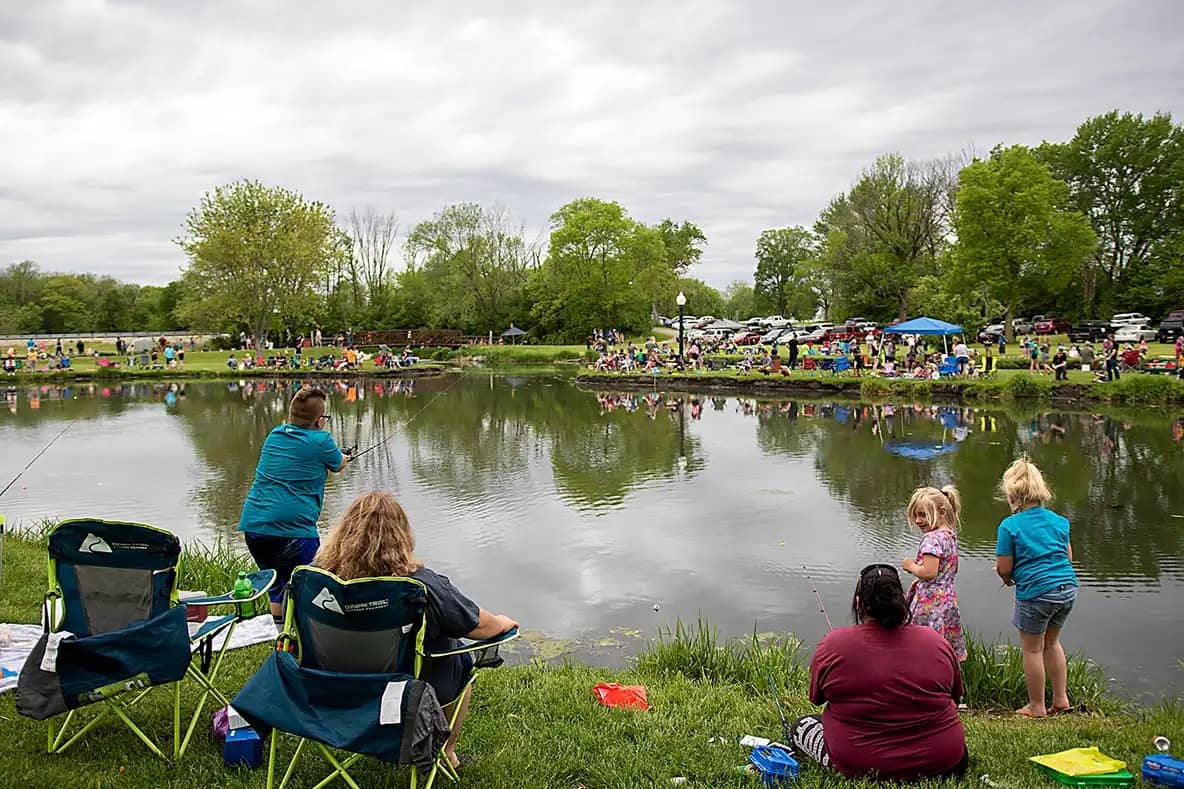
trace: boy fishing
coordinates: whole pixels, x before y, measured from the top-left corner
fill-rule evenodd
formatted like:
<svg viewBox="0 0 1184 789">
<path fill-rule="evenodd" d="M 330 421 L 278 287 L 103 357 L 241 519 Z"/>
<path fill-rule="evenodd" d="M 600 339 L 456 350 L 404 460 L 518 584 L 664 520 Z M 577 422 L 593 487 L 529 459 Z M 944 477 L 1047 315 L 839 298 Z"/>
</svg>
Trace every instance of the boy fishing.
<svg viewBox="0 0 1184 789">
<path fill-rule="evenodd" d="M 297 391 L 290 402 L 287 421 L 272 430 L 263 445 L 254 480 L 243 507 L 238 530 L 245 532 L 246 546 L 260 569 L 274 569 L 278 577 L 271 591 L 271 611 L 278 624 L 282 618 L 281 600 L 294 567 L 311 563 L 320 545 L 317 524 L 323 504 L 324 488 L 328 471 L 341 472 L 352 457 L 341 451 L 325 428 L 329 422 L 325 392 L 306 386 Z"/>
</svg>

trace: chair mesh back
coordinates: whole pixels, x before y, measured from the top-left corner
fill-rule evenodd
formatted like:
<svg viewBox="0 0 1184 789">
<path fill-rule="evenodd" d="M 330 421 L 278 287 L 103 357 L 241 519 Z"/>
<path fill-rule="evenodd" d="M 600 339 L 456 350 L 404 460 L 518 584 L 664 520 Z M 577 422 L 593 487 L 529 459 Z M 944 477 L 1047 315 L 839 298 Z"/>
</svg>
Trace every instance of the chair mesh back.
<svg viewBox="0 0 1184 789">
<path fill-rule="evenodd" d="M 51 532 L 48 539 L 50 556 L 56 566 L 56 580 L 62 591 L 63 617 L 60 628 L 80 636 L 115 631 L 164 612 L 169 608 L 176 581 L 180 544 L 176 536 L 162 530 L 140 524 L 86 519 L 61 521 Z"/>
<path fill-rule="evenodd" d="M 399 671 L 399 657 L 402 634 L 400 629 L 369 631 L 359 631 L 333 626 L 325 622 L 308 620 L 302 633 L 302 642 L 306 651 L 311 649 L 317 667 L 324 670 L 352 673 L 393 673 Z"/>
<path fill-rule="evenodd" d="M 149 571 L 121 568 L 78 566 L 70 568 L 76 576 L 80 601 L 92 635 L 124 629 L 131 624 L 151 618 L 153 611 L 153 573 Z"/>
<path fill-rule="evenodd" d="M 345 582 L 328 572 L 310 567 L 302 567 L 293 572 L 289 586 L 289 592 L 300 649 L 300 662 L 305 667 L 348 673 L 414 673 L 416 639 L 423 624 L 426 605 L 426 589 L 419 581 L 402 578 L 371 578 Z"/>
</svg>

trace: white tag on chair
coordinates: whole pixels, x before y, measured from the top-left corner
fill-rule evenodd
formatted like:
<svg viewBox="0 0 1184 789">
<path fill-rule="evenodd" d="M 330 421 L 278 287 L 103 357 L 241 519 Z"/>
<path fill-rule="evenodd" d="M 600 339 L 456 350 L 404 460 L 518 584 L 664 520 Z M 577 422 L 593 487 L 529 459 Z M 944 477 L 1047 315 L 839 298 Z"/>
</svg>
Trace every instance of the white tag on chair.
<svg viewBox="0 0 1184 789">
<path fill-rule="evenodd" d="M 414 623 L 408 623 L 401 628 L 403 635 L 408 633 L 414 628 Z"/>
<path fill-rule="evenodd" d="M 392 725 L 401 723 L 401 711 L 402 699 L 407 681 L 389 682 L 381 699 L 379 719 L 380 725 Z"/>
<path fill-rule="evenodd" d="M 62 640 L 75 637 L 73 633 L 66 631 L 61 631 L 48 634 L 44 655 L 40 666 L 41 670 L 52 673 L 56 673 L 56 663 L 59 645 Z"/>
</svg>

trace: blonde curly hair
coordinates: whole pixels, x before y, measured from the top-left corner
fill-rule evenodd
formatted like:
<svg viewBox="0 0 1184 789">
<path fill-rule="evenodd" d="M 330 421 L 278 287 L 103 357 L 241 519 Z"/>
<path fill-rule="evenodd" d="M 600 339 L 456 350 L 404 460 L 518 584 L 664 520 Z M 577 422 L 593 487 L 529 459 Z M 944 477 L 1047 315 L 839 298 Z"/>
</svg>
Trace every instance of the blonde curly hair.
<svg viewBox="0 0 1184 789">
<path fill-rule="evenodd" d="M 406 576 L 423 566 L 414 555 L 415 541 L 405 512 L 393 495 L 380 491 L 371 491 L 361 495 L 349 506 L 341 521 L 330 533 L 316 555 L 314 564 L 346 580 L 384 576 Z"/>
<path fill-rule="evenodd" d="M 923 515 L 930 529 L 945 528 L 955 532 L 960 524 L 961 502 L 959 493 L 953 485 L 947 485 L 942 488 L 922 487 L 916 489 L 909 500 L 906 513 L 907 518 L 911 523 L 918 514 Z"/>
</svg>

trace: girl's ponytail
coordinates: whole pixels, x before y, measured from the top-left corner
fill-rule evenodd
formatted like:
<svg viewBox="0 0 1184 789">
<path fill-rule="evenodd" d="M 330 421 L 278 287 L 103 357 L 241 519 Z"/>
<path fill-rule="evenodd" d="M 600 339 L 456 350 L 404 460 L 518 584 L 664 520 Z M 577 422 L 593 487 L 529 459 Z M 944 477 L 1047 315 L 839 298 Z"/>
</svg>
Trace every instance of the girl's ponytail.
<svg viewBox="0 0 1184 789">
<path fill-rule="evenodd" d="M 955 527 L 960 524 L 960 517 L 962 509 L 961 498 L 959 492 L 953 484 L 942 487 L 940 490 L 947 500 L 953 516 L 952 520 L 951 527 Z"/>
</svg>

